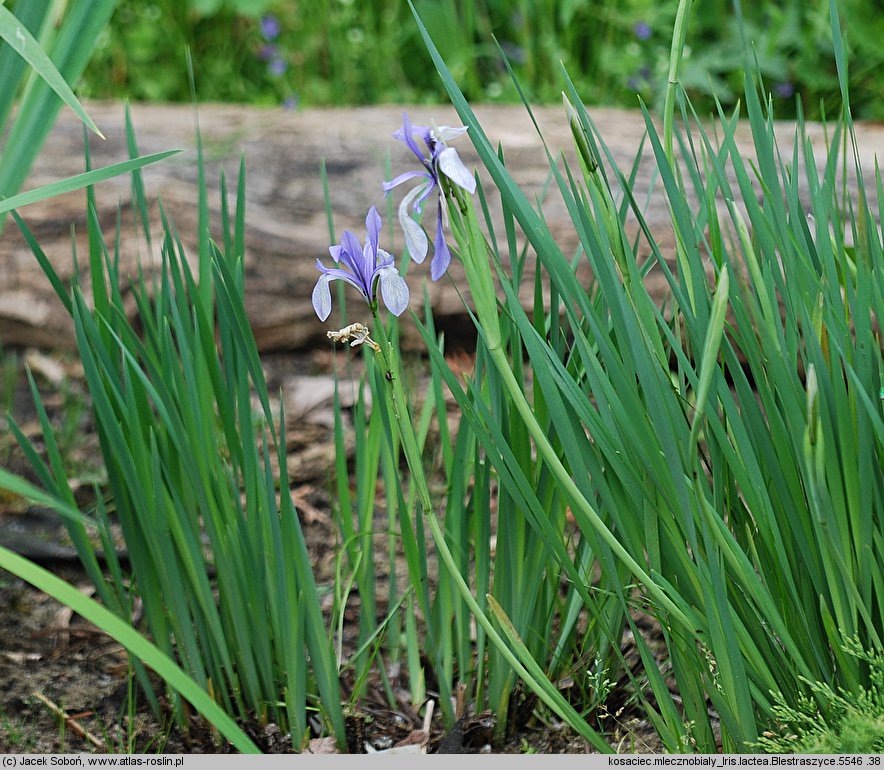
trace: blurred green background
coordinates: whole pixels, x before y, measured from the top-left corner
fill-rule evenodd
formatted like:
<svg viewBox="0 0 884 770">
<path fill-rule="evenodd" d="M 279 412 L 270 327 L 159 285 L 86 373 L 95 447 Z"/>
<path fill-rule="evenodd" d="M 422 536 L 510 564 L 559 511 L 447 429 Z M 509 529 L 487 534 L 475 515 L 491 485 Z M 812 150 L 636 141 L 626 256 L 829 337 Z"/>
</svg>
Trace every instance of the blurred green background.
<svg viewBox="0 0 884 770">
<path fill-rule="evenodd" d="M 172 101 L 189 100 L 184 48 L 193 50 L 199 99 L 295 106 L 440 101 L 444 97 L 405 0 L 121 0 L 109 28 L 102 35 L 79 90 L 85 97 Z M 561 89 L 560 62 L 564 64 L 588 103 L 636 107 L 637 95 L 654 106 L 664 91 L 669 43 L 677 2 L 668 0 L 415 0 L 415 5 L 469 99 L 476 101 L 513 101 L 517 98 L 493 41 L 497 39 L 532 101 L 559 102 Z M 785 0 L 781 2 L 743 2 L 744 27 L 779 116 L 794 117 L 799 94 L 808 117 L 819 117 L 822 99 L 833 113 L 839 102 L 826 0 Z M 739 27 L 732 0 L 695 0 L 691 17 L 682 80 L 696 107 L 704 111 L 713 108 L 713 95 L 730 107 L 742 89 L 742 52 Z M 851 99 L 855 117 L 884 119 L 884 4 L 879 0 L 838 0 L 849 46 Z"/>
</svg>

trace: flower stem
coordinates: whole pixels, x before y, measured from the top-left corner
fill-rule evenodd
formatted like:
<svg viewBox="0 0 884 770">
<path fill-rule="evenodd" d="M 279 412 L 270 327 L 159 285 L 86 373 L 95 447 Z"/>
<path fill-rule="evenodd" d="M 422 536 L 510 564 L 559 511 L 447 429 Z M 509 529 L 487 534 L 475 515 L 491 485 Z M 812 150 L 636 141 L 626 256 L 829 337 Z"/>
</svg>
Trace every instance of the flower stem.
<svg viewBox="0 0 884 770">
<path fill-rule="evenodd" d="M 559 693 L 527 650 L 519 650 L 524 660 L 520 660 L 497 630 L 474 596 L 447 544 L 441 524 L 434 510 L 423 466 L 422 458 L 401 380 L 397 353 L 387 336 L 375 307 L 373 307 L 375 334 L 380 347 L 379 355 L 384 369 L 384 378 L 387 384 L 385 391 L 392 409 L 402 446 L 411 474 L 411 481 L 415 485 L 419 502 L 418 520 L 423 519 L 427 521 L 437 552 L 464 601 L 479 624 L 519 677 L 556 713 L 601 751 L 610 750 L 601 738 Z M 450 690 L 450 683 L 439 680 L 442 694 Z M 431 617 L 428 605 L 422 607 L 428 626 Z M 451 707 L 443 696 L 441 706 L 448 712 Z M 425 581 L 417 594 L 425 596 Z M 433 639 L 431 628 L 427 638 Z M 435 650 L 435 656 L 439 661 L 441 657 Z M 422 579 L 426 581 L 425 566 Z"/>
<path fill-rule="evenodd" d="M 677 10 L 671 46 L 668 74 L 668 80 L 663 113 L 664 129 L 664 144 L 666 157 L 671 167 L 675 169 L 675 162 L 673 146 L 673 132 L 675 103 L 679 81 L 680 66 L 683 55 L 687 29 L 687 21 L 689 16 L 692 0 L 680 0 Z"/>
</svg>

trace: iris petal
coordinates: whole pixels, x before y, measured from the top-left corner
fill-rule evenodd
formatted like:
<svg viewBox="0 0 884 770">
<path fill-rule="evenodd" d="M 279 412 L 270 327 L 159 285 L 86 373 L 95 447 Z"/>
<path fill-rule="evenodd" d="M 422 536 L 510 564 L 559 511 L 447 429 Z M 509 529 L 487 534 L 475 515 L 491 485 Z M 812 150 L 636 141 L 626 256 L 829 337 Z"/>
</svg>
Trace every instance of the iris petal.
<svg viewBox="0 0 884 770">
<path fill-rule="evenodd" d="M 423 190 L 424 186 L 419 186 L 410 191 L 403 199 L 399 207 L 399 222 L 405 236 L 406 246 L 412 259 L 418 263 L 422 263 L 426 257 L 428 250 L 428 239 L 421 225 L 411 217 L 410 210 L 412 202 Z"/>
<path fill-rule="evenodd" d="M 365 222 L 367 234 L 366 245 L 371 244 L 372 252 L 376 253 L 378 247 L 379 235 L 382 224 L 381 218 L 377 211 L 375 206 L 373 205 L 367 214 Z"/>
<path fill-rule="evenodd" d="M 389 192 L 394 188 L 400 184 L 411 179 L 420 177 L 426 179 L 431 180 L 430 174 L 426 172 L 410 171 L 399 175 L 389 182 L 383 182 L 383 188 L 385 192 Z"/>
<path fill-rule="evenodd" d="M 430 273 L 432 281 L 436 281 L 444 275 L 447 270 L 451 260 L 451 254 L 444 237 L 441 207 L 437 219 L 437 224 L 436 233 L 434 241 L 434 255 L 430 267 Z"/>
<path fill-rule="evenodd" d="M 407 284 L 393 266 L 381 268 L 378 272 L 378 280 L 380 284 L 381 295 L 385 305 L 394 315 L 399 316 L 407 308 L 409 300 L 409 292 Z"/>
<path fill-rule="evenodd" d="M 331 312 L 331 296 L 329 288 L 329 283 L 332 279 L 327 273 L 320 276 L 315 285 L 312 294 L 312 303 L 319 320 L 324 322 L 329 316 Z"/>
<path fill-rule="evenodd" d="M 394 265 L 394 259 L 391 253 L 379 248 L 377 251 L 377 269 L 392 266 Z"/>
<path fill-rule="evenodd" d="M 443 142 L 447 142 L 459 137 L 468 131 L 468 127 L 457 127 L 439 126 L 434 129 L 434 133 L 437 138 Z"/>
<path fill-rule="evenodd" d="M 474 176 L 460 159 L 456 150 L 449 147 L 441 151 L 437 157 L 438 166 L 440 171 L 453 182 L 471 194 L 475 193 L 476 187 L 476 182 Z"/>
<path fill-rule="evenodd" d="M 455 149 L 446 146 L 446 142 L 457 138 L 468 132 L 468 127 L 435 126 L 431 129 L 424 126 L 413 125 L 405 112 L 402 127 L 394 133 L 394 138 L 406 144 L 427 170 L 407 172 L 384 184 L 383 189 L 388 193 L 395 187 L 409 179 L 425 178 L 427 182 L 419 184 L 407 193 L 399 207 L 399 221 L 405 236 L 406 245 L 414 261 L 420 263 L 425 260 L 429 247 L 429 239 L 415 214 L 421 214 L 423 202 L 435 194 L 439 207 L 436 230 L 434 237 L 434 254 L 431 265 L 431 278 L 436 281 L 446 272 L 451 260 L 451 253 L 444 236 L 444 227 L 447 220 L 445 209 L 445 197 L 439 186 L 439 179 L 442 174 L 454 184 L 471 194 L 475 193 L 477 185 L 475 176 L 462 161 Z M 428 158 L 417 144 L 421 139 L 429 152 Z"/>
<path fill-rule="evenodd" d="M 429 130 L 424 127 L 416 126 L 412 126 L 407 114 L 403 112 L 403 126 L 394 135 L 394 137 L 405 143 L 418 158 L 422 162 L 426 162 L 424 157 L 420 149 L 414 140 L 414 133 L 417 131 L 423 135 L 424 131 L 429 137 Z"/>
</svg>

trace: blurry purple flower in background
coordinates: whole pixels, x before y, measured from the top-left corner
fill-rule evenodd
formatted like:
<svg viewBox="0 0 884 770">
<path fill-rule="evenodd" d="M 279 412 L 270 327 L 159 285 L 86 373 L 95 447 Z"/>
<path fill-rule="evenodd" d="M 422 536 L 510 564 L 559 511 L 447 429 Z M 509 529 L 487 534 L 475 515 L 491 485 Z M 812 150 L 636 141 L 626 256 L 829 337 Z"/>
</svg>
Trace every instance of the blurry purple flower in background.
<svg viewBox="0 0 884 770">
<path fill-rule="evenodd" d="M 436 281 L 446 272 L 451 259 L 450 251 L 444 237 L 445 207 L 445 197 L 440 185 L 440 174 L 472 195 L 476 189 L 475 177 L 459 158 L 456 150 L 447 146 L 446 142 L 467 132 L 467 127 L 430 127 L 412 125 L 407 114 L 403 114 L 403 126 L 392 135 L 407 146 L 419 160 L 425 170 L 407 172 L 382 185 L 387 194 L 395 187 L 411 179 L 425 179 L 406 194 L 399 206 L 399 221 L 404 233 L 408 250 L 414 262 L 423 263 L 428 251 L 428 238 L 422 226 L 412 216 L 412 212 L 421 215 L 424 201 L 437 190 L 438 208 L 437 224 L 434 242 L 434 254 L 431 264 L 431 280 Z M 429 152 L 429 157 L 425 156 L 415 139 L 423 140 Z"/>
<path fill-rule="evenodd" d="M 628 79 L 627 83 L 627 87 L 629 90 L 637 92 L 648 86 L 651 82 L 652 71 L 650 65 L 643 65 L 635 74 Z"/>
<path fill-rule="evenodd" d="M 268 61 L 277 56 L 277 46 L 272 44 L 263 44 L 258 52 L 258 56 L 261 60 Z"/>
<path fill-rule="evenodd" d="M 299 103 L 299 98 L 295 95 L 290 95 L 284 99 L 282 105 L 283 109 L 289 111 L 294 111 L 298 109 Z"/>
<path fill-rule="evenodd" d="M 281 29 L 278 19 L 273 14 L 266 14 L 261 19 L 260 23 L 261 33 L 265 40 L 271 41 L 277 38 Z"/>
<path fill-rule="evenodd" d="M 280 57 L 277 56 L 272 59 L 268 65 L 268 71 L 271 76 L 276 77 L 282 76 L 286 71 L 288 66 L 286 61 Z"/>
<path fill-rule="evenodd" d="M 332 280 L 342 280 L 356 288 L 371 307 L 375 301 L 375 288 L 378 283 L 382 298 L 389 311 L 398 317 L 407 308 L 409 300 L 409 289 L 395 266 L 393 256 L 378 247 L 379 234 L 382 226 L 382 219 L 373 205 L 366 217 L 366 240 L 363 247 L 352 232 L 344 231 L 340 245 L 331 246 L 328 251 L 338 267 L 326 268 L 318 258 L 316 264 L 321 274 L 312 292 L 312 304 L 320 320 L 325 321 L 331 313 L 331 296 L 329 285 Z"/>
<path fill-rule="evenodd" d="M 787 81 L 785 82 L 781 82 L 775 85 L 774 90 L 775 96 L 786 99 L 793 97 L 795 93 L 795 89 L 793 84 Z"/>
<path fill-rule="evenodd" d="M 644 21 L 637 21 L 633 28 L 633 31 L 636 38 L 642 41 L 648 40 L 652 35 L 652 28 Z"/>
<path fill-rule="evenodd" d="M 527 59 L 527 55 L 524 48 L 510 41 L 502 40 L 500 45 L 507 58 L 511 62 L 518 65 L 521 65 L 525 63 Z"/>
</svg>

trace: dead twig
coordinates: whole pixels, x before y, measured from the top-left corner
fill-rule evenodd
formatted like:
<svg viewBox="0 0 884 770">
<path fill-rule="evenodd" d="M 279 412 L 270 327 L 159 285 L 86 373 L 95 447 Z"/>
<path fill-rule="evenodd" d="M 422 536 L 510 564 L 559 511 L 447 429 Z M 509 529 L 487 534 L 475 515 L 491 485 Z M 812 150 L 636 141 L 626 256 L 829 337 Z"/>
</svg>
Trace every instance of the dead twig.
<svg viewBox="0 0 884 770">
<path fill-rule="evenodd" d="M 64 720 L 66 726 L 76 734 L 90 743 L 96 748 L 101 749 L 105 749 L 105 743 L 87 730 L 75 719 L 41 693 L 35 692 L 31 694 L 38 700 L 45 705 L 50 712 L 55 716 Z"/>
</svg>

